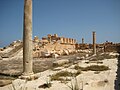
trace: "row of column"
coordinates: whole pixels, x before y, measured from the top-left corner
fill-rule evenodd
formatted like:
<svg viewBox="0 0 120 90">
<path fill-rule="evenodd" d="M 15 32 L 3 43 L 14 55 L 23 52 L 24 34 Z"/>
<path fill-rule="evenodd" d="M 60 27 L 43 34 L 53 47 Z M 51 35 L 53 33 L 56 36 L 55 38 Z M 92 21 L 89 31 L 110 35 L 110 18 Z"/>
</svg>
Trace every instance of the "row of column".
<svg viewBox="0 0 120 90">
<path fill-rule="evenodd" d="M 72 44 L 76 44 L 76 39 L 68 38 L 67 38 L 62 37 L 61 39 L 60 37 L 61 43 Z"/>
<path fill-rule="evenodd" d="M 53 40 L 60 40 L 61 43 L 74 44 L 76 43 L 76 39 L 69 38 L 59 37 L 58 38 L 57 34 L 53 34 L 55 35 L 53 36 L 49 34 L 48 35 L 48 41 L 51 42 Z M 53 39 L 53 37 L 54 37 L 54 38 Z"/>
</svg>

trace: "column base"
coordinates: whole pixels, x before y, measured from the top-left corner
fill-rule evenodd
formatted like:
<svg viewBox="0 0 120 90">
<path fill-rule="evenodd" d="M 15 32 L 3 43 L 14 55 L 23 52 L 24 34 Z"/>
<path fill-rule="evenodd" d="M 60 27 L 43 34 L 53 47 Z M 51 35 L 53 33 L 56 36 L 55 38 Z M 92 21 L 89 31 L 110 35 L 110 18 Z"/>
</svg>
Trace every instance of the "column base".
<svg viewBox="0 0 120 90">
<path fill-rule="evenodd" d="M 93 54 L 93 56 L 96 56 L 98 54 Z"/>
<path fill-rule="evenodd" d="M 24 75 L 24 74 L 20 76 L 19 79 L 29 80 L 29 81 L 33 80 L 38 79 L 38 76 L 34 74 L 26 75 Z"/>
</svg>

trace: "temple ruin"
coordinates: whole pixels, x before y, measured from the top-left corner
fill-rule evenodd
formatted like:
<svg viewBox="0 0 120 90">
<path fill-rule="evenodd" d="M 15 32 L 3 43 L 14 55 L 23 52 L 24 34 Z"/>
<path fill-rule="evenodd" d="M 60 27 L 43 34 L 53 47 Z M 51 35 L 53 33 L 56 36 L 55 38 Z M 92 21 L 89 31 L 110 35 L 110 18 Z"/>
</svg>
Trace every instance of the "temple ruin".
<svg viewBox="0 0 120 90">
<path fill-rule="evenodd" d="M 37 36 L 35 36 L 33 41 L 34 43 L 34 51 L 33 56 L 35 57 L 39 57 L 46 56 L 43 54 L 48 53 L 51 55 L 52 54 L 56 54 L 60 55 L 67 54 L 67 55 L 76 51 L 75 50 L 76 39 L 70 38 L 60 37 L 56 34 L 53 35 L 49 34 L 45 37 L 42 37 L 41 41 Z"/>
</svg>

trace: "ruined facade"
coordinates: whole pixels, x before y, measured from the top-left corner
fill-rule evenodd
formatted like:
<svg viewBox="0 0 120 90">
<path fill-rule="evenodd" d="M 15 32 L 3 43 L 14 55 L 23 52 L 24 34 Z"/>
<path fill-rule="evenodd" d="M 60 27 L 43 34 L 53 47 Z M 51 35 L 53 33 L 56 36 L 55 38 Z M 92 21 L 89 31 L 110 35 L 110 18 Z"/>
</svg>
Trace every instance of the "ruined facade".
<svg viewBox="0 0 120 90">
<path fill-rule="evenodd" d="M 35 36 L 33 41 L 34 43 L 34 55 L 33 53 L 34 57 L 41 57 L 42 56 L 42 52 L 45 52 L 48 53 L 46 52 L 51 53 L 56 53 L 60 55 L 66 53 L 68 54 L 69 53 L 75 52 L 75 49 L 76 39 L 70 38 L 60 37 L 56 34 L 53 35 L 49 34 L 45 37 L 42 37 L 41 41 L 37 36 Z"/>
<path fill-rule="evenodd" d="M 105 41 L 107 42 L 103 43 L 104 48 L 104 52 L 117 52 L 115 51 L 120 52 L 120 43 L 116 43 Z"/>
<path fill-rule="evenodd" d="M 57 42 L 61 43 L 62 44 L 75 44 L 76 43 L 76 39 L 69 38 L 61 37 L 60 37 L 56 34 L 53 35 L 49 34 L 48 33 L 47 37 L 42 37 L 42 42 L 46 43 Z"/>
<path fill-rule="evenodd" d="M 83 44 L 76 44 L 76 50 L 82 49 L 80 50 L 90 49 L 90 48 L 89 44 L 85 43 Z"/>
</svg>

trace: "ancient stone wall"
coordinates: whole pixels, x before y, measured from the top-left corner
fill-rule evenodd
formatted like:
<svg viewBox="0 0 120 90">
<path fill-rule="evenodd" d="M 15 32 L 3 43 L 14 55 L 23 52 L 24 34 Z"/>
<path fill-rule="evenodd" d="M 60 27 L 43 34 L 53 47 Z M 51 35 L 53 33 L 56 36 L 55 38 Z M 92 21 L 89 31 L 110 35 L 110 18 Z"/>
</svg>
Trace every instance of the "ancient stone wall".
<svg viewBox="0 0 120 90">
<path fill-rule="evenodd" d="M 120 52 L 120 44 L 116 44 L 118 45 L 114 44 L 112 45 L 105 45 L 104 48 L 104 52 Z"/>
<path fill-rule="evenodd" d="M 53 35 L 49 34 L 48 33 L 47 37 L 43 37 L 42 40 L 38 40 L 39 39 L 35 37 L 33 41 L 34 42 L 37 40 L 38 41 L 40 41 L 36 43 L 38 44 L 34 43 L 34 47 L 33 57 L 41 57 L 43 53 L 55 53 L 59 55 L 65 54 L 65 53 L 69 54 L 75 52 L 76 46 L 75 48 L 76 40 L 71 38 L 60 37 L 56 34 Z"/>
</svg>

